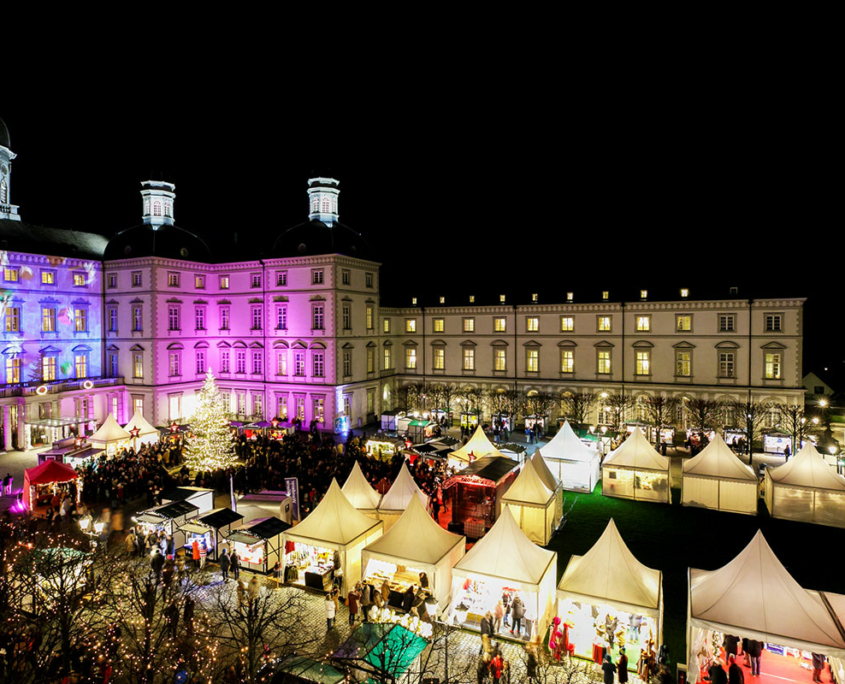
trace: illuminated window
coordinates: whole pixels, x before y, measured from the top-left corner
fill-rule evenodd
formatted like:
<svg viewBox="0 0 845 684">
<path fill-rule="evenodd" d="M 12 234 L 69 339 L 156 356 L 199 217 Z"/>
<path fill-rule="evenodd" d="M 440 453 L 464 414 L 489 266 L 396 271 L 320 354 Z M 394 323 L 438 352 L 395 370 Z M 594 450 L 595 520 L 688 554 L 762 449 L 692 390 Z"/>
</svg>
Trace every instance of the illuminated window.
<svg viewBox="0 0 845 684">
<path fill-rule="evenodd" d="M 597 372 L 600 374 L 609 374 L 611 371 L 611 356 L 609 350 L 598 350 L 597 355 Z"/>
<path fill-rule="evenodd" d="M 56 308 L 42 308 L 42 332 L 56 332 Z M 112 310 L 116 313 L 116 310 Z"/>
<path fill-rule="evenodd" d="M 680 290 L 680 294 L 681 298 L 688 298 L 689 296 L 689 291 L 687 288 L 683 288 Z"/>
<path fill-rule="evenodd" d="M 6 267 L 4 270 L 4 278 L 6 282 L 19 282 L 19 272 L 17 268 Z"/>
<path fill-rule="evenodd" d="M 506 350 L 498 348 L 494 350 L 494 371 L 506 371 L 507 369 Z"/>
<path fill-rule="evenodd" d="M 277 351 L 277 367 L 276 374 L 280 376 L 287 376 L 287 351 Z"/>
<path fill-rule="evenodd" d="M 572 292 L 567 292 L 566 297 L 566 298 L 568 302 L 572 302 L 574 299 L 574 293 Z"/>
<path fill-rule="evenodd" d="M 445 329 L 445 319 L 441 318 L 434 318 L 433 321 L 433 331 L 436 333 L 443 333 Z"/>
<path fill-rule="evenodd" d="M 683 314 L 685 315 L 676 315 L 676 331 L 681 332 L 686 332 L 691 331 L 692 327 L 692 315 Z"/>
<path fill-rule="evenodd" d="M 390 333 L 391 324 L 390 323 L 390 319 L 386 318 L 384 319 L 383 320 L 383 332 L 386 334 Z"/>
<path fill-rule="evenodd" d="M 324 377 L 324 352 L 313 352 L 312 359 L 312 368 L 314 377 Z"/>
<path fill-rule="evenodd" d="M 406 319 L 406 333 L 412 333 L 416 332 L 416 319 Z"/>
<path fill-rule="evenodd" d="M 506 318 L 502 317 L 494 318 L 494 332 L 506 332 Z"/>
<path fill-rule="evenodd" d="M 405 365 L 406 369 L 412 370 L 416 369 L 416 348 L 405 348 Z"/>
<path fill-rule="evenodd" d="M 20 315 L 21 311 L 20 307 L 6 307 L 5 324 L 5 332 L 20 332 Z"/>
<path fill-rule="evenodd" d="M 603 332 L 611 332 L 611 316 L 598 316 L 598 331 Z"/>
<path fill-rule="evenodd" d="M 609 299 L 609 291 L 603 291 L 602 294 L 602 298 L 605 302 L 606 301 Z"/>
<path fill-rule="evenodd" d="M 650 327 L 651 315 L 644 315 L 642 316 L 637 316 L 637 331 L 642 332 L 646 332 L 650 331 Z"/>
<path fill-rule="evenodd" d="M 169 272 L 168 275 L 168 287 L 180 287 L 180 283 L 181 279 L 179 273 Z"/>
<path fill-rule="evenodd" d="M 781 353 L 765 353 L 765 379 L 781 379 Z"/>
<path fill-rule="evenodd" d="M 47 382 L 52 381 L 56 379 L 56 358 L 53 356 L 46 356 L 42 358 L 42 381 Z"/>
<path fill-rule="evenodd" d="M 463 348 L 463 370 L 475 370 L 475 350 L 472 348 Z"/>
<path fill-rule="evenodd" d="M 77 272 L 73 274 L 73 285 L 77 287 L 86 285 L 86 274 Z"/>
<path fill-rule="evenodd" d="M 228 290 L 230 286 L 230 281 L 229 276 L 225 275 L 219 277 L 219 289 L 224 290 Z"/>
<path fill-rule="evenodd" d="M 475 318 L 463 318 L 463 328 L 464 332 L 474 332 L 474 328 Z"/>
<path fill-rule="evenodd" d="M 74 330 L 77 332 L 87 332 L 87 309 L 83 308 L 75 308 L 74 311 Z"/>
<path fill-rule="evenodd" d="M 536 293 L 534 293 L 531 295 L 531 299 L 533 303 L 537 303 L 538 301 L 538 294 Z"/>
<path fill-rule="evenodd" d="M 691 352 L 687 350 L 676 350 L 676 376 L 683 377 L 691 377 Z"/>
<path fill-rule="evenodd" d="M 503 304 L 506 302 L 506 295 L 502 294 L 501 294 L 499 298 L 500 303 Z"/>
<path fill-rule="evenodd" d="M 6 383 L 10 384 L 13 383 L 19 383 L 21 380 L 21 359 L 16 357 L 14 358 L 7 358 L 6 363 Z"/>
<path fill-rule="evenodd" d="M 433 350 L 433 370 L 445 370 L 445 349 L 441 347 L 434 347 Z"/>
<path fill-rule="evenodd" d="M 205 275 L 195 275 L 195 289 L 205 289 Z"/>
<path fill-rule="evenodd" d="M 374 309 L 372 305 L 366 305 L 366 330 L 374 330 Z"/>
<path fill-rule="evenodd" d="M 314 399 L 314 419 L 319 423 L 324 423 L 324 399 L 318 397 Z"/>
<path fill-rule="evenodd" d="M 178 352 L 171 352 L 169 355 L 169 376 L 173 377 L 177 377 L 181 375 L 181 354 Z"/>
<path fill-rule="evenodd" d="M 88 374 L 87 365 L 88 359 L 87 354 L 76 354 L 75 357 L 75 366 L 76 378 L 81 379 L 86 378 Z"/>
<path fill-rule="evenodd" d="M 445 304 L 445 297 L 440 296 L 442 297 L 439 298 L 439 302 L 442 306 L 442 304 Z M 470 301 L 472 301 L 472 298 L 470 298 Z"/>
<path fill-rule="evenodd" d="M 527 372 L 539 372 L 539 350 L 535 349 L 529 349 L 527 350 L 526 367 Z"/>
<path fill-rule="evenodd" d="M 636 353 L 636 357 L 635 374 L 641 376 L 645 376 L 650 374 L 650 351 L 646 350 L 638 350 Z"/>
<path fill-rule="evenodd" d="M 375 391 L 372 389 L 367 389 L 367 413 L 370 414 L 374 413 L 375 397 Z"/>
<path fill-rule="evenodd" d="M 281 419 L 282 421 L 286 421 L 288 416 L 287 401 L 287 394 L 282 394 L 284 395 L 279 395 L 278 400 L 277 417 Z"/>
<path fill-rule="evenodd" d="M 55 273 L 52 271 L 42 271 L 41 274 L 42 284 L 49 285 L 55 284 Z"/>
<path fill-rule="evenodd" d="M 567 349 L 561 349 L 561 373 L 574 373 L 574 351 Z"/>
<path fill-rule="evenodd" d="M 392 368 L 392 364 L 391 347 L 384 347 L 384 370 L 388 370 Z"/>
<path fill-rule="evenodd" d="M 133 354 L 133 378 L 143 378 L 143 353 L 137 352 Z"/>
<path fill-rule="evenodd" d="M 719 377 L 726 378 L 735 378 L 735 352 L 719 352 Z"/>
<path fill-rule="evenodd" d="M 641 290 L 640 292 L 640 296 L 641 300 L 646 300 L 648 296 L 648 291 L 646 290 Z"/>
<path fill-rule="evenodd" d="M 367 349 L 367 373 L 375 373 L 375 349 L 371 347 Z"/>
<path fill-rule="evenodd" d="M 539 317 L 528 317 L 526 320 L 526 328 L 527 332 L 537 332 L 539 329 Z"/>
<path fill-rule="evenodd" d="M 418 302 L 418 298 L 417 297 L 413 297 L 411 300 L 412 306 L 417 306 Z"/>
<path fill-rule="evenodd" d="M 574 331 L 574 317 L 569 317 L 563 316 L 565 317 L 561 317 L 561 332 L 570 332 Z"/>
<path fill-rule="evenodd" d="M 475 297 L 474 295 L 470 295 L 469 298 L 469 303 L 475 303 Z"/>
</svg>

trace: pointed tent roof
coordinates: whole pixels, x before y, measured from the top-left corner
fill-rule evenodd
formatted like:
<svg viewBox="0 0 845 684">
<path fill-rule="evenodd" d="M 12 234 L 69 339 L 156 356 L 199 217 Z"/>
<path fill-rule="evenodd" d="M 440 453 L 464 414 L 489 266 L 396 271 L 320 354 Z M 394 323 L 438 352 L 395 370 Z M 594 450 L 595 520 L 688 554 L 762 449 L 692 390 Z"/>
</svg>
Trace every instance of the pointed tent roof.
<svg viewBox="0 0 845 684">
<path fill-rule="evenodd" d="M 781 466 L 769 469 L 767 473 L 775 483 L 793 486 L 837 490 L 841 491 L 845 490 L 845 478 L 837 474 L 824 460 L 812 443 L 808 441 L 800 451 L 791 459 Z"/>
<path fill-rule="evenodd" d="M 459 543 L 465 544 L 465 537 L 450 532 L 439 526 L 427 512 L 418 497 L 412 497 L 408 506 L 397 522 L 381 537 L 366 547 L 367 551 L 383 556 L 388 556 L 399 559 L 435 565 Z"/>
<path fill-rule="evenodd" d="M 819 645 L 837 649 L 845 649 L 845 638 L 819 594 L 802 588 L 791 576 L 775 555 L 759 530 L 746 548 L 733 560 L 722 568 L 712 571 L 690 569 L 690 615 L 692 620 L 708 626 L 719 626 L 761 637 L 767 641 L 788 645 L 783 639 L 790 639 L 802 647 Z"/>
<path fill-rule="evenodd" d="M 556 567 L 556 553 L 537 546 L 523 532 L 507 507 L 503 507 L 501 514 L 493 526 L 454 567 L 455 574 L 468 573 L 484 575 L 526 584 L 538 585 L 550 566 Z"/>
<path fill-rule="evenodd" d="M 725 442 L 721 435 L 717 434 L 715 438 L 697 455 L 683 463 L 683 471 L 685 475 L 714 477 L 757 482 L 757 478 L 750 466 L 741 462 L 739 458 L 734 454 Z"/>
<path fill-rule="evenodd" d="M 378 508 L 381 511 L 396 511 L 405 510 L 409 504 L 411 499 L 416 495 L 424 506 L 427 507 L 429 502 L 429 497 L 420 490 L 409 471 L 406 462 L 403 461 L 399 474 L 388 491 L 382 498 L 381 502 Z"/>
<path fill-rule="evenodd" d="M 326 495 L 312 512 L 301 522 L 286 532 L 289 536 L 301 537 L 317 541 L 328 542 L 339 545 L 345 545 L 357 539 L 367 531 L 382 524 L 357 510 L 344 495 L 334 478 Z"/>
<path fill-rule="evenodd" d="M 114 441 L 127 440 L 131 438 L 130 434 L 118 424 L 113 415 L 110 413 L 104 423 L 93 435 L 89 437 L 89 441 L 106 443 Z"/>
<path fill-rule="evenodd" d="M 591 549 L 583 556 L 572 556 L 559 585 L 562 591 L 590 596 L 635 606 L 646 607 L 657 610 L 660 602 L 661 572 L 647 567 L 638 561 L 630 551 L 621 536 L 612 518 L 602 535 Z"/>
<path fill-rule="evenodd" d="M 590 461 L 596 458 L 598 453 L 596 449 L 593 449 L 583 443 L 575 433 L 566 420 L 561 428 L 548 444 L 543 447 L 543 456 L 546 458 L 551 458 L 576 461 Z"/>
<path fill-rule="evenodd" d="M 555 491 L 558 487 L 560 483 L 553 475 L 547 465 L 539 448 L 537 448 L 531 458 L 534 468 L 542 481 L 550 490 Z"/>
<path fill-rule="evenodd" d="M 54 460 L 50 460 L 38 466 L 25 470 L 25 478 L 30 485 L 35 485 L 48 484 L 54 482 L 63 482 L 79 478 L 78 474 L 74 468 L 67 464 Z"/>
<path fill-rule="evenodd" d="M 363 473 L 358 462 L 356 461 L 351 472 L 342 488 L 343 493 L 356 509 L 363 510 L 376 510 L 382 497 L 369 483 Z"/>
<path fill-rule="evenodd" d="M 660 455 L 648 441 L 638 426 L 629 437 L 623 442 L 621 446 L 609 454 L 602 466 L 626 467 L 643 470 L 650 470 L 669 471 L 670 465 L 669 459 Z"/>
<path fill-rule="evenodd" d="M 473 435 L 465 445 L 449 454 L 450 459 L 466 462 L 470 462 L 470 453 L 476 460 L 489 455 L 498 456 L 502 455 L 489 440 L 480 425 L 479 425 Z"/>
<path fill-rule="evenodd" d="M 160 432 L 149 423 L 140 411 L 136 409 L 132 418 L 123 428 L 128 432 L 135 427 L 139 429 L 139 436 Z"/>
<path fill-rule="evenodd" d="M 502 498 L 503 503 L 521 503 L 545 505 L 554 497 L 554 490 L 550 490 L 543 482 L 532 462 L 529 458 L 525 463 L 520 473 Z"/>
</svg>

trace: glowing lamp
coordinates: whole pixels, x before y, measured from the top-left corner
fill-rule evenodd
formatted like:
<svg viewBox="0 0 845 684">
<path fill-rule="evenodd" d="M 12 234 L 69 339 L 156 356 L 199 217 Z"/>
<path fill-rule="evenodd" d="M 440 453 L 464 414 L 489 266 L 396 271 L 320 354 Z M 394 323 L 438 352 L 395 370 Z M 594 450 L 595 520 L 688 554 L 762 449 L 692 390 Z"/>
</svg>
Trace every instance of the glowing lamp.
<svg viewBox="0 0 845 684">
<path fill-rule="evenodd" d="M 78 520 L 79 524 L 79 525 L 82 531 L 87 532 L 88 529 L 90 525 L 91 521 L 88 517 L 84 517 Z"/>
<path fill-rule="evenodd" d="M 47 387 L 44 385 L 42 385 L 37 387 L 36 392 L 39 396 L 44 396 L 47 392 Z"/>
<path fill-rule="evenodd" d="M 829 452 L 831 455 L 835 455 L 836 451 L 837 451 L 836 446 L 832 445 L 828 447 Z"/>
<path fill-rule="evenodd" d="M 99 522 L 94 523 L 94 529 L 97 535 L 101 535 L 103 531 L 105 526 L 105 523 L 101 521 L 97 521 Z"/>
<path fill-rule="evenodd" d="M 438 605 L 437 601 L 433 596 L 429 596 L 424 601 L 427 614 L 431 617 L 435 617 Z"/>
<path fill-rule="evenodd" d="M 455 609 L 455 618 L 459 626 L 464 624 L 466 620 L 469 609 L 467 606 L 462 603 Z"/>
</svg>

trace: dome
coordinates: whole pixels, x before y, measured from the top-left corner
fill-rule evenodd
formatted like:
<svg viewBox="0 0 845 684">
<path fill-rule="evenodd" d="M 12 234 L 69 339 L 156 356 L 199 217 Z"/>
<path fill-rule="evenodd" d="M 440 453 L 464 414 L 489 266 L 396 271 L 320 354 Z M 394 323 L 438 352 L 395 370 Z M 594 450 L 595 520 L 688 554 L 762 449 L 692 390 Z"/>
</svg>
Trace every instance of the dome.
<svg viewBox="0 0 845 684">
<path fill-rule="evenodd" d="M 8 148 L 11 148 L 9 131 L 5 123 L 0 118 L 0 146 Z"/>
<path fill-rule="evenodd" d="M 283 232 L 277 239 L 272 250 L 272 256 L 279 257 L 313 256 L 317 255 L 336 254 L 365 259 L 371 259 L 371 251 L 369 245 L 358 232 L 339 222 L 334 222 L 330 225 L 318 220 L 313 220 L 308 222 L 295 226 Z"/>
<path fill-rule="evenodd" d="M 156 231 L 150 224 L 143 224 L 117 233 L 109 242 L 104 255 L 104 260 L 115 260 L 142 257 L 157 257 L 204 262 L 211 262 L 211 251 L 202 239 L 190 232 L 173 225 L 167 224 L 159 225 Z"/>
</svg>

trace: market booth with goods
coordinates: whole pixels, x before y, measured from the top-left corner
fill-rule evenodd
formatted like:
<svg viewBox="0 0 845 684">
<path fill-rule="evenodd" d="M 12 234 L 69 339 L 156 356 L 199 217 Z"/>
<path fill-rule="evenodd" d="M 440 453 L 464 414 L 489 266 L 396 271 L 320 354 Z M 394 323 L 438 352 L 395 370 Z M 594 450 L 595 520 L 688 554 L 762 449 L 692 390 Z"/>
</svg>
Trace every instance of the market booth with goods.
<svg viewBox="0 0 845 684">
<path fill-rule="evenodd" d="M 531 541 L 543 546 L 549 543 L 560 522 L 562 515 L 561 493 L 556 488 L 549 488 L 542 480 L 535 466 L 533 458 L 526 461 L 516 479 L 501 499 L 502 505 L 508 508 L 522 530 Z"/>
<path fill-rule="evenodd" d="M 670 474 L 670 461 L 655 450 L 637 426 L 625 441 L 605 459 L 602 469 L 602 494 L 606 496 L 665 503 L 671 503 Z"/>
<path fill-rule="evenodd" d="M 284 557 L 284 534 L 291 526 L 275 517 L 255 519 L 242 525 L 230 533 L 227 538 L 232 554 L 237 555 L 242 568 L 267 574 L 271 571 L 277 562 L 281 563 Z"/>
<path fill-rule="evenodd" d="M 488 456 L 504 456 L 490 441 L 484 432 L 482 427 L 478 426 L 472 436 L 467 443 L 459 448 L 452 451 L 448 456 L 449 464 L 461 468 L 482 458 Z"/>
<path fill-rule="evenodd" d="M 378 517 L 384 524 L 384 532 L 388 531 L 399 519 L 410 503 L 412 499 L 417 498 L 427 511 L 429 506 L 429 497 L 420 490 L 409 471 L 406 462 L 403 461 L 398 475 L 389 489 L 382 498 L 377 511 Z"/>
<path fill-rule="evenodd" d="M 444 610 L 448 606 L 452 583 L 452 569 L 465 554 L 466 538 L 449 532 L 440 527 L 427 512 L 418 497 L 413 497 L 401 517 L 386 533 L 364 549 L 362 554 L 363 574 L 366 582 L 371 583 L 376 591 L 380 591 L 386 581 L 389 589 L 388 602 L 389 607 L 405 609 L 410 591 L 428 590 Z"/>
<path fill-rule="evenodd" d="M 572 556 L 558 586 L 557 618 L 551 630 L 548 646 L 557 659 L 568 653 L 600 664 L 605 654 L 610 654 L 614 663 L 618 662 L 619 648 L 625 648 L 629 670 L 638 671 L 656 654 L 662 642 L 663 608 L 662 573 L 643 565 L 631 554 L 612 519 L 593 547 L 583 556 Z"/>
<path fill-rule="evenodd" d="M 101 427 L 92 435 L 87 440 L 95 447 L 105 450 L 107 456 L 113 457 L 122 449 L 132 445 L 132 435 L 118 424 L 113 415 L 109 414 Z"/>
<path fill-rule="evenodd" d="M 501 500 L 515 479 L 515 471 L 519 466 L 518 462 L 502 456 L 486 456 L 473 462 L 443 483 L 442 488 L 444 498 L 448 497 L 451 514 L 450 531 L 465 534 L 468 538 L 477 539 L 484 536 L 497 519 L 501 510 Z"/>
<path fill-rule="evenodd" d="M 382 535 L 384 526 L 382 522 L 369 517 L 355 509 L 343 493 L 334 478 L 326 495 L 305 519 L 285 532 L 285 581 L 322 589 L 330 586 L 335 574 L 341 575 L 340 590 L 343 597 L 362 577 L 362 550 Z"/>
<path fill-rule="evenodd" d="M 222 550 L 220 546 L 228 544 L 227 536 L 235 529 L 240 526 L 243 520 L 243 515 L 228 508 L 218 508 L 200 515 L 181 525 L 180 529 L 185 535 L 185 548 L 192 549 L 194 539 L 204 545 L 207 551 L 208 558 L 213 561 L 217 560 Z"/>
<path fill-rule="evenodd" d="M 813 653 L 826 656 L 838 682 L 844 678 L 845 638 L 842 626 L 845 596 L 801 588 L 778 559 L 759 530 L 746 548 L 733 560 L 721 568 L 711 571 L 690 568 L 687 631 L 687 662 L 689 683 L 694 684 L 706 678 L 717 657 L 724 663 L 723 645 L 728 643 L 726 651 L 735 651 L 738 639 L 752 655 L 760 654 L 760 671 L 781 680 L 808 681 Z"/>
<path fill-rule="evenodd" d="M 65 491 L 70 492 L 70 484 L 78 479 L 78 473 L 70 466 L 60 462 L 51 460 L 33 468 L 26 469 L 24 474 L 23 500 L 27 509 L 32 509 L 36 506 L 49 505 L 54 496 Z M 77 489 L 77 500 L 80 492 Z"/>
<path fill-rule="evenodd" d="M 591 493 L 601 478 L 601 456 L 598 450 L 587 446 L 575 433 L 566 420 L 551 441 L 542 447 L 542 456 L 554 476 L 561 481 L 563 489 L 570 491 L 577 491 Z"/>
<path fill-rule="evenodd" d="M 360 464 L 356 461 L 353 466 L 352 470 L 342 488 L 343 493 L 355 508 L 369 517 L 378 520 L 378 510 L 382 495 L 368 482 L 361 469 Z"/>
<path fill-rule="evenodd" d="M 165 504 L 146 510 L 133 518 L 138 529 L 146 535 L 153 531 L 157 534 L 161 532 L 174 539 L 174 548 L 184 547 L 186 543 L 186 534 L 193 534 L 182 529 L 188 521 L 197 517 L 200 509 L 195 505 L 187 501 L 178 501 Z"/>
<path fill-rule="evenodd" d="M 526 641 L 539 638 L 548 627 L 553 614 L 557 560 L 557 554 L 536 545 L 522 532 L 507 507 L 492 528 L 453 568 L 452 594 L 449 615 L 449 622 L 460 612 L 466 612 L 465 629 L 480 631 L 481 622 L 487 612 L 494 618 L 499 601 L 508 617 L 494 623 L 495 636 Z"/>
<path fill-rule="evenodd" d="M 845 478 L 836 473 L 835 469 L 827 463 L 809 440 L 794 457 L 781 466 L 767 469 L 765 475 L 764 494 L 766 505 L 772 517 L 841 527 L 845 527 Z"/>
<path fill-rule="evenodd" d="M 759 495 L 759 485 L 757 477 L 751 467 L 741 461 L 731 450 L 719 434 L 696 456 L 683 462 L 683 472 L 681 501 L 682 505 L 693 506 L 738 513 L 756 515 Z"/>
</svg>

